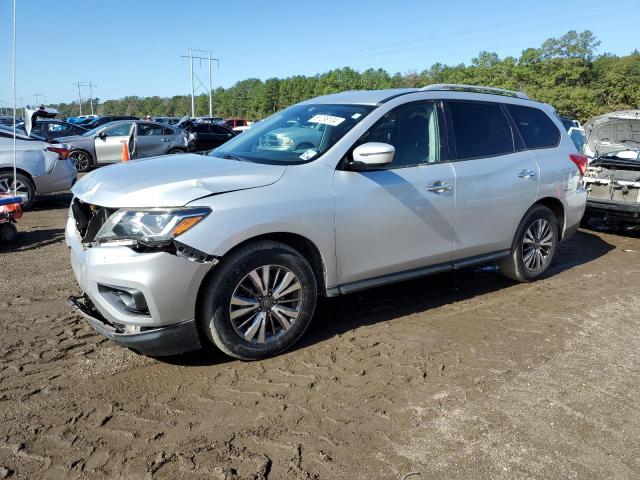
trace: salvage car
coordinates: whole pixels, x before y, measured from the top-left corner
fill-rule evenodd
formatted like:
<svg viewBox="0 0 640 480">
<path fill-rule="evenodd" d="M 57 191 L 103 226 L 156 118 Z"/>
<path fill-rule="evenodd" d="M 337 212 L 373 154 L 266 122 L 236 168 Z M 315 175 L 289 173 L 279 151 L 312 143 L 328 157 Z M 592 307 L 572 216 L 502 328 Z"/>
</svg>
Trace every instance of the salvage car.
<svg viewBox="0 0 640 480">
<path fill-rule="evenodd" d="M 192 150 L 196 152 L 210 150 L 220 146 L 232 138 L 236 135 L 231 129 L 219 124 L 203 122 L 195 122 L 189 119 L 183 119 L 175 126 L 183 129 L 191 134 L 192 142 Z"/>
<path fill-rule="evenodd" d="M 45 194 L 69 189 L 76 181 L 77 173 L 74 165 L 68 158 L 70 152 L 67 146 L 58 142 L 48 142 L 43 138 L 36 135 L 27 136 L 25 132 L 16 133 L 16 160 L 17 174 L 14 182 L 13 161 L 13 127 L 0 126 L 0 193 L 5 194 L 13 193 L 15 187 L 17 195 L 23 198 L 22 206 L 25 210 L 31 207 L 38 194 Z"/>
<path fill-rule="evenodd" d="M 191 137 L 181 129 L 156 123 L 144 121 L 119 121 L 107 124 L 88 131 L 82 135 L 58 138 L 62 142 L 68 144 L 71 151 L 70 158 L 76 166 L 78 171 L 84 172 L 95 166 L 122 161 L 122 142 L 129 142 L 135 127 L 137 157 L 141 158 L 159 155 L 184 153 L 190 149 Z"/>
<path fill-rule="evenodd" d="M 588 189 L 587 206 L 583 222 L 587 224 L 592 219 L 598 219 L 609 224 L 637 228 L 640 224 L 640 110 L 614 112 L 591 119 L 584 126 L 586 137 L 585 152 L 592 157 L 584 182 Z"/>
<path fill-rule="evenodd" d="M 433 85 L 420 88 L 344 92 L 311 99 L 277 113 L 204 156 L 192 154 L 135 161 L 90 172 L 75 185 L 65 233 L 74 273 L 84 295 L 69 298 L 69 302 L 99 332 L 123 346 L 148 355 L 168 355 L 193 350 L 209 342 L 233 357 L 250 360 L 272 356 L 292 346 L 303 334 L 312 319 L 318 295 L 331 297 L 482 263 L 497 262 L 504 276 L 523 283 L 539 279 L 547 272 L 558 251 L 558 243 L 576 232 L 585 209 L 586 193 L 581 182 L 588 161 L 576 148 L 551 106 L 533 101 L 522 93 L 484 87 L 452 85 Z M 264 141 L 273 137 L 292 140 L 286 148 L 265 148 Z"/>
</svg>

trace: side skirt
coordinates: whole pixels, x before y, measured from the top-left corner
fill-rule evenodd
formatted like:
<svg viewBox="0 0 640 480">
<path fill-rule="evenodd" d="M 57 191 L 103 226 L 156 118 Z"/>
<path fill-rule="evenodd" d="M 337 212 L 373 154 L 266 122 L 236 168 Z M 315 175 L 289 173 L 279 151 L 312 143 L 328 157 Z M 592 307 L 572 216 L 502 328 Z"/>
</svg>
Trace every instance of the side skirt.
<svg viewBox="0 0 640 480">
<path fill-rule="evenodd" d="M 341 294 L 348 294 L 363 290 L 400 282 L 448 271 L 461 269 L 476 265 L 494 261 L 505 257 L 509 255 L 510 250 L 502 250 L 486 254 L 466 258 L 422 268 L 405 271 L 344 284 L 327 290 L 327 296 L 332 297 Z"/>
</svg>

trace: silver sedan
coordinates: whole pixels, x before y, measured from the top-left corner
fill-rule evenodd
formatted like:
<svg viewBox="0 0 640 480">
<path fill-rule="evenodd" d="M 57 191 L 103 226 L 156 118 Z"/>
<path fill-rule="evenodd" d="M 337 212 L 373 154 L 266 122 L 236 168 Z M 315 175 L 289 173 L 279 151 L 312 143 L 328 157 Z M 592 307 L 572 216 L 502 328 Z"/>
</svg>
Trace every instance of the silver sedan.
<svg viewBox="0 0 640 480">
<path fill-rule="evenodd" d="M 116 163 L 122 161 L 122 148 L 123 142 L 130 142 L 133 136 L 135 140 L 135 157 L 140 158 L 168 154 L 184 153 L 189 150 L 192 139 L 188 133 L 181 129 L 153 122 L 128 120 L 112 122 L 96 128 L 81 135 L 60 138 L 59 141 L 69 145 L 71 152 L 70 157 L 79 172 L 86 171 L 93 166 L 97 166 L 101 164 Z"/>
<path fill-rule="evenodd" d="M 16 175 L 14 181 L 13 160 L 13 131 L 11 127 L 0 126 L 0 193 L 12 193 L 15 189 L 17 194 L 23 198 L 23 208 L 28 209 L 32 204 L 37 194 L 44 194 L 68 189 L 75 183 L 77 175 L 75 167 L 68 158 L 69 152 L 65 144 L 48 142 L 37 136 L 28 137 L 23 131 L 18 130 L 16 137 Z"/>
</svg>

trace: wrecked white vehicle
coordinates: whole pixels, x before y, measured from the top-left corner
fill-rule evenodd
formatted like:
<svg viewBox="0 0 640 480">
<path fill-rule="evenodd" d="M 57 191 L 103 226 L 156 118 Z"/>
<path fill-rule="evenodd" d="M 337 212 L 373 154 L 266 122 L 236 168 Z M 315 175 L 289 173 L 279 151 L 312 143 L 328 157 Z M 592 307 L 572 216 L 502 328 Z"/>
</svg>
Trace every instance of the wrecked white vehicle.
<svg viewBox="0 0 640 480">
<path fill-rule="evenodd" d="M 585 222 L 594 217 L 603 220 L 609 224 L 640 228 L 640 110 L 632 110 L 609 113 L 590 120 L 584 127 L 587 139 L 584 151 L 591 159 L 584 181 L 588 191 L 587 206 L 585 214 Z"/>
</svg>

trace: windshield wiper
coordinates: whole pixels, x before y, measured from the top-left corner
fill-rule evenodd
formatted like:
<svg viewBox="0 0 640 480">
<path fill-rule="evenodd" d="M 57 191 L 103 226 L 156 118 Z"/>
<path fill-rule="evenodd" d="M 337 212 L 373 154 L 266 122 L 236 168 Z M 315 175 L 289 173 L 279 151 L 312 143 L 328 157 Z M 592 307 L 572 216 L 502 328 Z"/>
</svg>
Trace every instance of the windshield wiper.
<svg viewBox="0 0 640 480">
<path fill-rule="evenodd" d="M 230 154 L 226 154 L 221 157 L 221 158 L 231 160 L 244 161 L 248 161 L 248 160 L 242 157 L 236 155 Z"/>
</svg>

